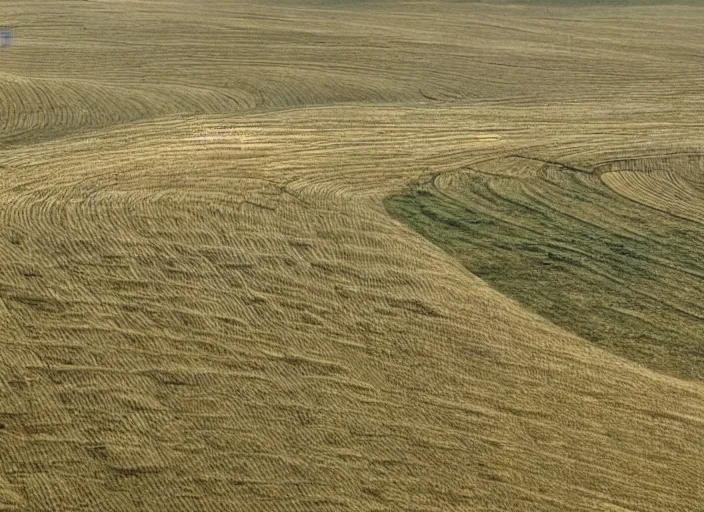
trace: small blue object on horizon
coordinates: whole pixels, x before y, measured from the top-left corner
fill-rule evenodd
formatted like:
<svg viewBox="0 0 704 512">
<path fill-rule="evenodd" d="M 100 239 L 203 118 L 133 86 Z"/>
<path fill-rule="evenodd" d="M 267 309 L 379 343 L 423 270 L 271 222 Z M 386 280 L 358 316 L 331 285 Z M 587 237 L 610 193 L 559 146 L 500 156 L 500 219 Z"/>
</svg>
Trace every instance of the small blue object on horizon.
<svg viewBox="0 0 704 512">
<path fill-rule="evenodd" d="M 2 28 L 0 31 L 0 48 L 7 49 L 12 45 L 12 38 L 13 40 L 12 32 L 8 29 Z"/>
</svg>

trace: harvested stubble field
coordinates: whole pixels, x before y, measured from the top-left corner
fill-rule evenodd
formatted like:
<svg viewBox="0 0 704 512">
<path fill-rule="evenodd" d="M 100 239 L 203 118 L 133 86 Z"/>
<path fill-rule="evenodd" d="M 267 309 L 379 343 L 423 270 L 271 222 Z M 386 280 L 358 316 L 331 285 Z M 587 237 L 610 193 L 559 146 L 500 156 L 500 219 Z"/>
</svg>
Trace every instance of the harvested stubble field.
<svg viewBox="0 0 704 512">
<path fill-rule="evenodd" d="M 112 1 L 6 0 L 0 8 L 0 25 L 14 28 L 13 46 L 0 52 L 0 511 L 381 511 L 568 510 L 704 511 L 704 77 L 704 8 L 695 6 L 363 1 Z"/>
</svg>

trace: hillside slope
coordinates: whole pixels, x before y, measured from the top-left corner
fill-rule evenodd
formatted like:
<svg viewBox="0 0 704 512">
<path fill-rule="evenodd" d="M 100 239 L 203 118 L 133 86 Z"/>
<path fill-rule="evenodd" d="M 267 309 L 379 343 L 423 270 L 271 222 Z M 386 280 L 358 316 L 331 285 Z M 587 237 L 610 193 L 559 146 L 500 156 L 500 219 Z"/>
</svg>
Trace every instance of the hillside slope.
<svg viewBox="0 0 704 512">
<path fill-rule="evenodd" d="M 455 258 L 388 214 L 384 201 L 420 181 L 478 168 L 504 177 L 523 173 L 514 155 L 600 169 L 608 186 L 625 201 L 635 193 L 642 208 L 661 205 L 634 172 L 662 181 L 673 173 L 687 181 L 691 195 L 669 204 L 680 215 L 698 218 L 699 171 L 680 155 L 699 155 L 703 84 L 699 75 L 704 11 L 686 7 L 574 8 L 424 2 L 399 6 L 394 2 L 277 3 L 201 2 L 37 2 L 9 2 L 3 23 L 14 27 L 15 45 L 0 56 L 0 443 L 0 510 L 338 511 L 553 510 L 701 510 L 704 494 L 704 384 L 659 372 L 604 350 L 493 289 Z"/>
</svg>

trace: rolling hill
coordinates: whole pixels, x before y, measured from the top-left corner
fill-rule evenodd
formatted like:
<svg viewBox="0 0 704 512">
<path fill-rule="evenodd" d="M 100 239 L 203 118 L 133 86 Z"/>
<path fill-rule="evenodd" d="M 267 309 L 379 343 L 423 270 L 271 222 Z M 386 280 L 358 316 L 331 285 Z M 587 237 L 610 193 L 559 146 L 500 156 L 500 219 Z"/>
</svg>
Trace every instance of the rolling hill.
<svg viewBox="0 0 704 512">
<path fill-rule="evenodd" d="M 0 510 L 336 511 L 569 510 L 703 511 L 704 495 L 704 353 L 702 331 L 704 150 L 702 146 L 704 9 L 681 5 L 635 6 L 428 2 L 160 0 L 9 0 L 3 3 L 0 24 L 13 28 L 14 44 L 0 55 Z"/>
</svg>

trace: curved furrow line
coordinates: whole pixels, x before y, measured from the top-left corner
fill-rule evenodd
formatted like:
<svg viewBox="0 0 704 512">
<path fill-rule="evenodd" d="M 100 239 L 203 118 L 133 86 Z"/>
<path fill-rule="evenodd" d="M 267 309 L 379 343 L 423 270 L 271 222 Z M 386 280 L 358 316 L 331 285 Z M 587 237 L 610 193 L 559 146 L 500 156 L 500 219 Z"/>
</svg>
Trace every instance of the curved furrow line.
<svg viewBox="0 0 704 512">
<path fill-rule="evenodd" d="M 32 391 L 48 421 L 26 415 L 12 420 L 11 429 L 23 428 L 28 444 L 14 447 L 6 458 L 24 474 L 51 456 L 73 474 L 92 479 L 95 508 L 129 509 L 130 496 L 149 488 L 148 508 L 215 509 L 276 502 L 291 502 L 314 494 L 342 507 L 367 487 L 370 464 L 381 489 L 402 489 L 413 497 L 398 504 L 410 510 L 421 502 L 449 508 L 477 503 L 465 496 L 415 488 L 421 471 L 457 490 L 486 489 L 495 508 L 508 509 L 523 492 L 520 475 L 530 475 L 530 485 L 544 487 L 555 481 L 596 504 L 591 494 L 604 487 L 630 505 L 647 485 L 660 507 L 674 491 L 688 498 L 703 434 L 696 422 L 685 436 L 681 417 L 653 425 L 649 413 L 674 411 L 697 419 L 701 413 L 700 387 L 653 373 L 599 351 L 488 288 L 453 259 L 385 215 L 380 198 L 420 177 L 451 171 L 503 153 L 522 154 L 542 129 L 544 150 L 580 144 L 581 139 L 546 128 L 535 128 L 529 116 L 467 109 L 397 108 L 309 109 L 255 115 L 178 118 L 138 123 L 86 136 L 17 147 L 0 153 L 0 163 L 10 169 L 0 184 L 0 222 L 22 227 L 19 246 L 0 237 L 0 293 L 17 326 L 21 350 L 34 356 Z M 471 184 L 478 173 L 457 177 L 440 174 L 439 188 L 480 213 L 503 199 L 505 218 L 516 203 L 536 202 L 521 183 L 490 176 L 466 197 L 456 188 Z M 513 174 L 551 181 L 545 201 L 562 185 L 545 166 L 514 162 Z M 191 101 L 186 88 L 169 105 L 150 89 L 128 107 L 137 113 L 152 100 L 154 112 Z M 681 443 L 677 452 L 655 447 L 644 455 L 637 448 L 656 435 L 672 435 Z M 87 486 L 60 480 L 71 495 L 56 495 L 54 507 L 87 499 Z M 315 91 L 292 79 L 286 97 L 303 101 Z M 518 128 L 516 132 L 489 139 L 502 114 Z M 174 487 L 193 489 L 194 501 L 182 502 L 163 497 Z M 42 482 L 21 481 L 23 497 L 43 492 Z M 566 475 L 562 468 L 576 460 L 591 461 Z M 59 452 L 35 448 L 50 437 Z M 613 443 L 597 426 L 606 425 L 621 442 Z M 506 473 L 466 464 L 474 459 Z M 163 441 L 178 436 L 179 450 Z M 584 474 L 599 481 L 585 487 Z M 585 142 L 585 155 L 598 152 Z M 96 372 L 93 367 L 128 372 Z M 605 457 L 593 462 L 594 449 Z M 100 102 L 101 88 L 90 101 Z M 625 147 L 626 137 L 612 139 Z"/>
<path fill-rule="evenodd" d="M 89 129 L 103 128 L 115 124 L 186 112 L 193 113 L 226 113 L 254 106 L 247 94 L 230 93 L 203 88 L 138 86 L 130 88 L 76 80 L 29 79 L 0 80 L 0 117 L 5 125 L 0 140 L 9 143 L 29 139 L 44 138 L 54 135 Z"/>
<path fill-rule="evenodd" d="M 414 193 L 390 201 L 416 229 L 463 261 L 470 270 L 494 286 L 566 328 L 570 328 L 590 340 L 666 372 L 701 380 L 703 360 L 699 356 L 701 337 L 699 324 L 704 316 L 698 298 L 704 291 L 701 257 L 704 233 L 699 226 L 648 208 L 650 199 L 657 197 L 665 204 L 673 204 L 686 198 L 693 209 L 702 204 L 702 198 L 693 196 L 692 190 L 673 160 L 668 171 L 605 171 L 600 176 L 558 165 L 545 166 L 534 172 L 515 171 L 515 159 L 508 158 L 506 176 L 499 175 L 501 159 L 491 162 L 497 169 L 490 174 L 463 171 L 436 176 L 431 188 L 420 186 Z M 632 201 L 619 198 L 618 179 L 631 189 Z"/>
<path fill-rule="evenodd" d="M 612 171 L 601 175 L 602 181 L 615 192 L 634 201 L 667 213 L 699 223 L 704 225 L 704 192 L 693 187 L 678 174 L 668 172 Z"/>
</svg>

